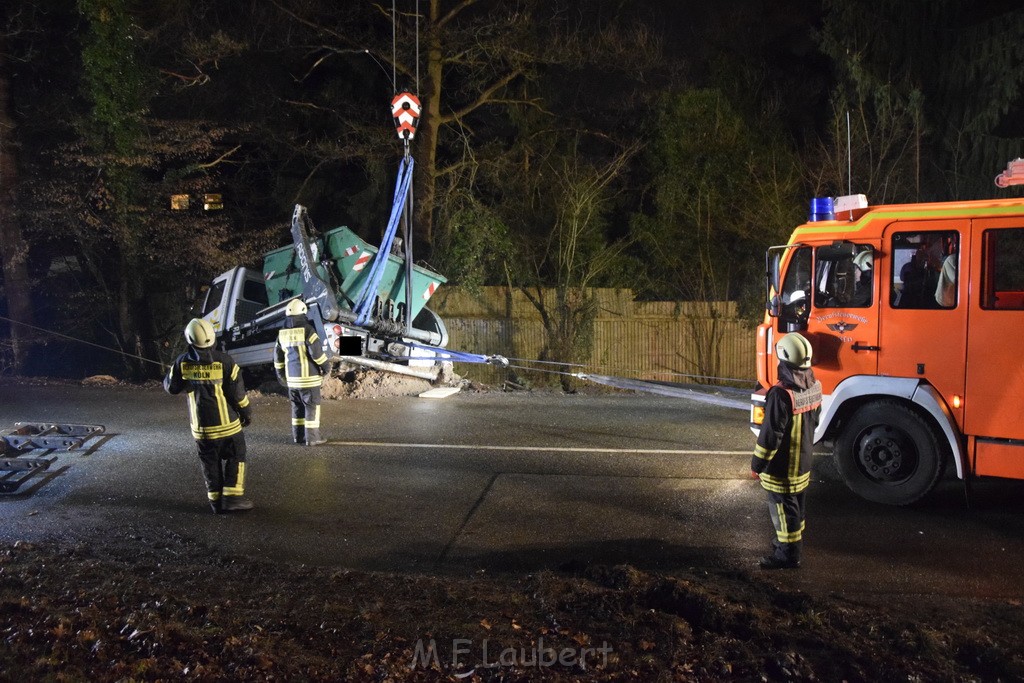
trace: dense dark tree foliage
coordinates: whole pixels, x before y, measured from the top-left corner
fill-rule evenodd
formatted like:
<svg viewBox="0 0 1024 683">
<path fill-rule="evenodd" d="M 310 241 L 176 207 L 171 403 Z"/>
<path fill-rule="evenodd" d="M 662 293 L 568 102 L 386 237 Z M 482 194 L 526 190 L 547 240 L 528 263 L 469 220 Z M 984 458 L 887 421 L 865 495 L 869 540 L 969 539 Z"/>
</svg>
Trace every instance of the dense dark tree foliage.
<svg viewBox="0 0 1024 683">
<path fill-rule="evenodd" d="M 789 229 L 799 221 L 802 211 L 797 166 L 792 151 L 765 127 L 750 125 L 719 89 L 691 89 L 666 93 L 654 107 L 653 134 L 646 152 L 652 175 L 650 207 L 634 215 L 632 226 L 643 250 L 644 266 L 638 270 L 646 276 L 634 285 L 642 295 L 655 299 L 713 301 L 737 300 L 759 287 L 764 264 L 748 257 L 763 251 L 764 242 L 784 242 Z"/>
<path fill-rule="evenodd" d="M 76 67 L 64 87 L 34 89 L 31 80 L 50 75 L 36 70 L 33 60 L 26 61 L 27 99 L 21 106 L 51 111 L 52 119 L 26 119 L 27 137 L 39 136 L 38 144 L 25 159 L 32 173 L 19 187 L 20 217 L 28 226 L 34 255 L 31 260 L 38 286 L 37 318 L 52 327 L 74 322 L 76 335 L 96 334 L 123 351 L 121 357 L 131 375 L 139 377 L 158 373 L 162 341 L 177 335 L 182 311 L 187 310 L 186 287 L 240 256 L 250 257 L 231 233 L 231 220 L 221 213 L 207 215 L 195 208 L 204 193 L 220 191 L 219 166 L 232 154 L 226 143 L 237 123 L 216 124 L 202 119 L 158 118 L 150 104 L 159 96 L 162 84 L 146 52 L 147 33 L 125 0 L 82 0 L 76 5 L 38 16 L 34 29 L 44 35 L 69 26 L 74 42 L 61 48 Z M 171 211 L 170 195 L 188 193 L 192 196 L 191 210 Z M 49 41 L 32 46 L 40 53 Z"/>
<path fill-rule="evenodd" d="M 875 200 L 888 199 L 903 201 L 982 198 L 996 195 L 992 179 L 1008 162 L 1024 153 L 1024 9 L 1018 2 L 1005 1 L 966 3 L 956 0 L 936 0 L 925 3 L 908 3 L 897 0 L 826 0 L 822 47 L 836 68 L 837 82 L 833 102 L 837 116 L 830 141 L 834 156 L 841 158 L 824 185 L 837 194 L 851 184 L 845 170 L 846 142 L 845 112 L 851 112 L 853 162 L 852 184 Z"/>
<path fill-rule="evenodd" d="M 508 283 L 529 293 L 548 327 L 551 357 L 569 360 L 586 337 L 592 306 L 586 286 L 629 286 L 647 298 L 746 300 L 757 284 L 764 246 L 785 237 L 812 193 L 867 192 L 872 201 L 992 196 L 991 178 L 1019 149 L 1024 12 L 1010 2 L 974 6 L 950 0 L 919 4 L 800 0 L 678 3 L 669 9 L 659 0 L 408 0 L 333 2 L 318 0 L 8 0 L 0 11 L 3 31 L 0 206 L 4 252 L 2 314 L 123 349 L 83 363 L 78 351 L 66 351 L 76 374 L 126 364 L 134 375 L 153 374 L 156 360 L 171 353 L 198 287 L 230 264 L 257 262 L 261 251 L 286 242 L 291 206 L 303 202 L 322 228 L 345 223 L 373 242 L 385 224 L 402 144 L 393 132 L 388 105 L 395 90 L 414 89 L 424 102 L 424 114 L 411 150 L 416 160 L 416 254 L 462 285 Z M 23 371 L 55 372 L 61 348 L 49 343 Z M 203 210 L 205 193 L 221 194 L 223 210 Z M 171 196 L 188 194 L 189 208 L 171 211 Z"/>
<path fill-rule="evenodd" d="M 21 221 L 16 209 L 14 189 L 19 183 L 19 165 L 13 142 L 17 122 L 11 114 L 9 78 L 2 36 L 0 36 L 0 258 L 2 262 L 3 290 L 8 317 L 15 322 L 5 326 L 8 331 L 10 364 L 13 370 L 19 372 L 24 368 L 33 335 L 33 316 L 31 289 L 27 266 L 28 247 L 21 228 Z"/>
</svg>

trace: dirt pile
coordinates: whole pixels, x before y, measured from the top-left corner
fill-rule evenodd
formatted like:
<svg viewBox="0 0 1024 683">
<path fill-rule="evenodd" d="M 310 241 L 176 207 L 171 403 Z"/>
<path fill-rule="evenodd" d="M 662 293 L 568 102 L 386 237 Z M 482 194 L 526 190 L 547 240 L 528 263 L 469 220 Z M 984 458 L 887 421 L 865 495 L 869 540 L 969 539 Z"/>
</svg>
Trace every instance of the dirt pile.
<svg viewBox="0 0 1024 683">
<path fill-rule="evenodd" d="M 445 363 L 434 381 L 392 372 L 387 372 L 359 366 L 343 364 L 335 369 L 330 376 L 325 378 L 321 390 L 322 398 L 326 400 L 367 399 L 379 399 L 404 396 L 415 396 L 434 387 L 457 387 L 461 389 L 486 390 L 482 386 L 465 380 L 453 371 L 451 363 Z M 252 396 L 280 394 L 285 395 L 286 391 L 276 380 L 265 378 L 249 390 Z"/>
<path fill-rule="evenodd" d="M 264 563 L 227 557 L 177 538 L 155 540 L 133 537 L 115 548 L 66 548 L 22 543 L 0 547 L 0 609 L 5 614 L 0 649 L 6 680 L 218 680 L 475 681 L 742 680 L 833 681 L 926 680 L 1022 680 L 1024 671 L 1021 649 L 1024 618 L 1019 605 L 997 602 L 889 604 L 881 608 L 839 599 L 823 600 L 776 588 L 767 575 L 724 575 L 692 570 L 668 575 L 622 566 L 520 575 L 425 576 L 384 574 Z"/>
<path fill-rule="evenodd" d="M 364 369 L 349 371 L 340 376 L 333 376 L 325 378 L 322 390 L 323 399 L 342 399 L 353 398 L 372 399 L 416 395 L 431 388 L 432 383 L 424 379 L 397 374 Z"/>
<path fill-rule="evenodd" d="M 443 363 L 434 381 L 392 372 L 387 372 L 356 366 L 341 366 L 331 377 L 325 378 L 322 390 L 323 399 L 376 399 L 400 396 L 415 396 L 434 387 L 446 386 L 459 387 L 469 384 L 454 372 L 451 363 Z"/>
</svg>

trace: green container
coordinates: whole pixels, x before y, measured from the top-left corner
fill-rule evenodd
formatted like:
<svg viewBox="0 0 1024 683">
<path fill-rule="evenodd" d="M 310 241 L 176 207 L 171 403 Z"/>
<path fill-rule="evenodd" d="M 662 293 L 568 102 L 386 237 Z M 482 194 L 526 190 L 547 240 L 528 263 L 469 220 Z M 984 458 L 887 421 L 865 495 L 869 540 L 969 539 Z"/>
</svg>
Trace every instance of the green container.
<svg viewBox="0 0 1024 683">
<path fill-rule="evenodd" d="M 364 241 L 348 228 L 343 226 L 328 231 L 314 243 L 314 260 L 320 263 L 328 261 L 337 287 L 340 308 L 353 310 L 379 250 Z M 302 278 L 294 246 L 288 245 L 265 254 L 263 271 L 270 303 L 274 304 L 302 294 Z M 406 302 L 404 260 L 393 255 L 388 255 L 388 260 L 376 292 L 381 299 L 394 301 L 393 315 L 397 315 L 398 305 Z M 433 271 L 414 265 L 412 271 L 412 300 L 410 309 L 413 321 L 436 290 L 447 279 Z M 317 265 L 317 271 L 327 282 L 331 281 L 322 265 Z"/>
</svg>

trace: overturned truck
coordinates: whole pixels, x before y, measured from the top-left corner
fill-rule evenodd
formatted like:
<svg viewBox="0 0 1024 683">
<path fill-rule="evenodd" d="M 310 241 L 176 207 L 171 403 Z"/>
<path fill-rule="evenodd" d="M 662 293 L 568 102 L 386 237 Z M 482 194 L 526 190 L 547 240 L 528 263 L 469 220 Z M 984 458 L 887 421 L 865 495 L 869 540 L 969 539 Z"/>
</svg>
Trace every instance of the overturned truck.
<svg viewBox="0 0 1024 683">
<path fill-rule="evenodd" d="M 390 239 L 378 250 L 344 226 L 331 229 L 318 237 L 304 205 L 296 205 L 291 222 L 292 244 L 264 254 L 262 270 L 237 266 L 215 277 L 202 302 L 201 317 L 209 321 L 218 335 L 218 346 L 230 353 L 240 366 L 248 368 L 272 364 L 277 331 L 286 324 L 286 303 L 299 297 L 308 305 L 308 317 L 324 343 L 324 349 L 330 359 L 434 380 L 439 369 L 433 349 L 445 348 L 449 339 L 443 321 L 425 305 L 445 278 L 437 273 L 413 264 L 407 247 L 405 255 L 392 253 Z"/>
</svg>

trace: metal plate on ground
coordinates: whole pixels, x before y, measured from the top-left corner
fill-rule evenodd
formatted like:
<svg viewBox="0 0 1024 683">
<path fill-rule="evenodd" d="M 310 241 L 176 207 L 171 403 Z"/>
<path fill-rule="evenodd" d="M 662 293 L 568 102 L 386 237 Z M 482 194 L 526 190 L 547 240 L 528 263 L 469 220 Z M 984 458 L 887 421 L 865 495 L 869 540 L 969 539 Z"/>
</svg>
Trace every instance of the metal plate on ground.
<svg viewBox="0 0 1024 683">
<path fill-rule="evenodd" d="M 48 455 L 59 449 L 70 451 L 81 447 L 85 441 L 105 432 L 105 426 L 44 422 L 16 422 L 12 428 L 0 429 L 0 494 L 19 493 L 19 488 L 28 481 L 34 480 L 34 486 L 29 487 L 29 492 L 66 469 L 67 466 L 50 471 L 45 477 L 37 478 L 40 473 L 49 470 L 50 466 L 57 461 L 57 457 L 27 457 L 22 455 L 36 449 L 44 450 Z M 95 441 L 89 450 L 99 445 Z"/>
<path fill-rule="evenodd" d="M 101 425 L 92 425 L 28 422 L 16 422 L 13 428 L 0 431 L 0 438 L 6 447 L 2 450 L 26 451 L 35 448 L 53 449 L 60 448 L 70 450 L 80 447 L 84 441 L 92 436 L 104 432 L 105 428 Z"/>
<path fill-rule="evenodd" d="M 438 387 L 419 394 L 418 397 L 423 398 L 445 398 L 461 391 L 458 387 Z"/>
</svg>

